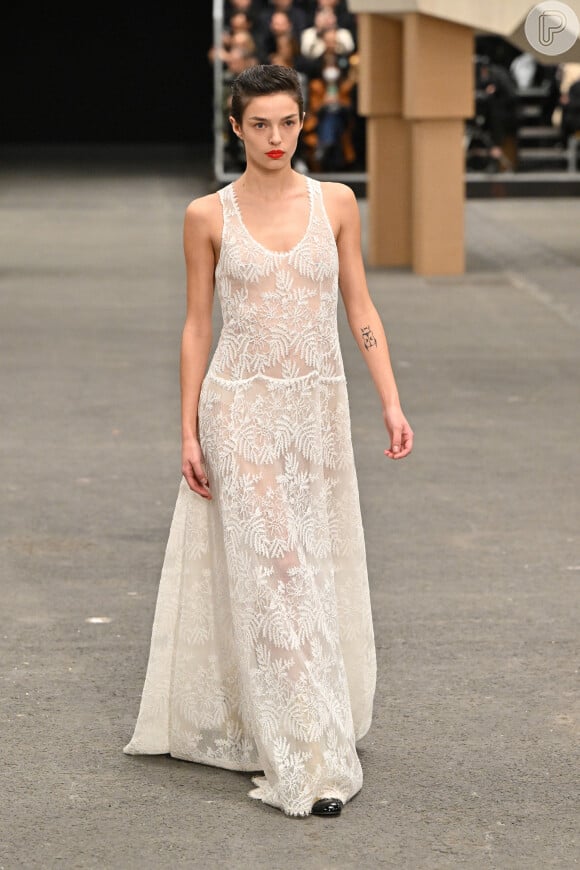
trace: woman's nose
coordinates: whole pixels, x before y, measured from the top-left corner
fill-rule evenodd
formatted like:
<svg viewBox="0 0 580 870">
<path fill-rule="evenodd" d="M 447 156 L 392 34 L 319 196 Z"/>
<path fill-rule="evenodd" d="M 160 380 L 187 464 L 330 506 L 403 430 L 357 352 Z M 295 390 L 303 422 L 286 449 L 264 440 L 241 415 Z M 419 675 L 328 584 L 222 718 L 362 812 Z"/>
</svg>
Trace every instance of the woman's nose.
<svg viewBox="0 0 580 870">
<path fill-rule="evenodd" d="M 280 143 L 281 139 L 279 131 L 277 127 L 273 127 L 270 136 L 270 142 L 273 144 Z"/>
</svg>

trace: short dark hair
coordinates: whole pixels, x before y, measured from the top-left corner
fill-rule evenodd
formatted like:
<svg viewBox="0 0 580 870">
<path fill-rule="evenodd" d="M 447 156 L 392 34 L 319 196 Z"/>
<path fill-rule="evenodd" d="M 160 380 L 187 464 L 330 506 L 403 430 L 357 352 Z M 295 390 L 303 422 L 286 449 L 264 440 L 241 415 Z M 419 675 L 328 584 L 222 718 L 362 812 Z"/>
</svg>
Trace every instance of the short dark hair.
<svg viewBox="0 0 580 870">
<path fill-rule="evenodd" d="M 304 115 L 304 98 L 300 81 L 297 72 L 292 68 L 274 64 L 263 64 L 249 67 L 238 75 L 231 84 L 232 93 L 231 113 L 238 124 L 242 123 L 243 112 L 252 98 L 259 96 L 277 93 L 288 93 L 294 98 L 298 106 L 300 120 Z"/>
</svg>

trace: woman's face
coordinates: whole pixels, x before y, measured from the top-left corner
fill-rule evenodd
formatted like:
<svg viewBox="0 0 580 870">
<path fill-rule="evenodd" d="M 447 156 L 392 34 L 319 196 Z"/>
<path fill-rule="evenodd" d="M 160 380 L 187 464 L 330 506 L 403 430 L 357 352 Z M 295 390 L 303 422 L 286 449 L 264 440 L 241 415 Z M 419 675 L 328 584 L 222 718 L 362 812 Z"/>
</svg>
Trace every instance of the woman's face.
<svg viewBox="0 0 580 870">
<path fill-rule="evenodd" d="M 286 13 L 280 12 L 276 12 L 271 16 L 270 26 L 270 30 L 273 35 L 277 36 L 288 33 L 291 29 L 291 23 Z"/>
<path fill-rule="evenodd" d="M 249 52 L 253 52 L 254 47 L 254 42 L 250 33 L 241 30 L 240 32 L 234 33 L 231 38 L 230 44 L 232 48 L 238 48 Z"/>
<path fill-rule="evenodd" d="M 337 23 L 336 15 L 331 8 L 323 8 L 318 11 L 315 16 L 315 26 L 318 31 L 331 27 L 336 27 Z"/>
<path fill-rule="evenodd" d="M 233 47 L 231 51 L 228 53 L 227 60 L 227 64 L 229 72 L 234 75 L 237 75 L 242 72 L 251 65 L 252 59 L 247 57 L 245 51 L 238 47 Z"/>
<path fill-rule="evenodd" d="M 247 103 L 242 120 L 242 124 L 238 125 L 234 118 L 230 118 L 234 132 L 244 141 L 247 163 L 272 172 L 288 166 L 295 151 L 302 126 L 297 102 L 290 93 L 282 92 L 273 94 L 254 97 Z"/>
<path fill-rule="evenodd" d="M 249 32 L 250 28 L 250 24 L 246 14 L 244 13 L 237 13 L 231 16 L 229 24 L 230 28 L 233 33 L 238 32 Z"/>
</svg>

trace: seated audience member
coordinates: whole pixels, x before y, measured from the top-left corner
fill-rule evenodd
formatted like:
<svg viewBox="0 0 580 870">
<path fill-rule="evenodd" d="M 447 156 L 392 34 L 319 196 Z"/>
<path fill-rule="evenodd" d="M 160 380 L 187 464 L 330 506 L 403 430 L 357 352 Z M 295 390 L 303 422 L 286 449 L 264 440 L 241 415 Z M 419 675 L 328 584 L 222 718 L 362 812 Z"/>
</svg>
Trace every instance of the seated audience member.
<svg viewBox="0 0 580 870">
<path fill-rule="evenodd" d="M 308 163 L 312 171 L 339 171 L 354 163 L 356 156 L 353 143 L 353 135 L 355 119 L 355 108 L 353 102 L 354 79 L 351 75 L 351 70 L 348 58 L 337 51 L 337 28 L 324 31 L 322 35 L 325 45 L 325 51 L 317 62 L 317 70 L 310 80 L 308 92 L 309 113 L 305 119 L 303 131 L 303 139 L 308 151 Z"/>
<path fill-rule="evenodd" d="M 300 49 L 303 56 L 309 58 L 319 58 L 325 52 L 325 44 L 322 33 L 330 29 L 336 29 L 336 44 L 338 53 L 347 55 L 353 53 L 355 46 L 353 37 L 349 29 L 337 27 L 337 19 L 335 13 L 329 8 L 322 8 L 316 12 L 313 26 L 305 29 L 302 33 L 300 41 Z"/>
<path fill-rule="evenodd" d="M 522 52 L 520 55 L 516 56 L 510 64 L 509 70 L 516 84 L 519 89 L 525 89 L 531 87 L 534 83 L 538 67 L 538 63 L 533 55 L 528 52 Z"/>
<path fill-rule="evenodd" d="M 222 43 L 220 47 L 212 46 L 208 53 L 208 59 L 213 63 L 216 53 L 225 64 L 227 61 L 227 53 L 235 43 L 238 35 L 243 35 L 243 40 L 249 37 L 252 41 L 251 53 L 255 54 L 256 50 L 251 31 L 252 22 L 248 15 L 243 12 L 235 12 L 229 19 L 222 35 Z"/>
<path fill-rule="evenodd" d="M 285 13 L 291 22 L 293 34 L 299 39 L 303 30 L 308 26 L 309 20 L 304 10 L 297 7 L 293 4 L 293 0 L 270 0 L 268 7 L 259 12 L 256 19 L 255 34 L 256 38 L 261 54 L 265 54 L 262 50 L 262 46 L 267 38 L 270 28 L 270 20 L 275 12 Z"/>
<path fill-rule="evenodd" d="M 241 50 L 246 57 L 257 57 L 257 48 L 253 37 L 250 32 L 240 31 L 231 35 L 229 51 L 233 51 L 237 49 Z"/>
<path fill-rule="evenodd" d="M 558 104 L 554 110 L 551 118 L 553 125 L 560 128 L 562 137 L 562 144 L 566 147 L 568 138 L 575 131 L 570 128 L 574 126 L 575 105 L 574 104 L 574 92 L 572 92 L 572 105 L 570 108 L 570 96 L 571 90 L 575 83 L 580 80 L 580 63 L 568 62 L 559 65 L 557 70 L 556 83 L 558 90 Z"/>
<path fill-rule="evenodd" d="M 223 18 L 227 21 L 231 16 L 237 12 L 242 12 L 247 14 L 251 18 L 253 18 L 255 4 L 253 0 L 226 0 L 224 7 L 224 13 Z"/>
<path fill-rule="evenodd" d="M 246 12 L 236 12 L 228 19 L 227 30 L 230 35 L 241 32 L 245 32 L 252 33 L 253 25 L 251 17 Z"/>
<path fill-rule="evenodd" d="M 237 75 L 246 69 L 257 64 L 258 60 L 254 55 L 246 53 L 242 48 L 237 47 L 233 47 L 228 55 L 224 77 L 225 81 L 229 84 Z"/>
<path fill-rule="evenodd" d="M 490 152 L 491 156 L 499 162 L 501 168 L 515 169 L 517 160 L 517 139 L 518 123 L 516 86 L 507 69 L 497 64 L 490 63 L 488 58 L 482 57 L 478 63 L 476 69 L 476 89 L 478 93 L 476 111 L 484 120 L 483 128 L 489 135 L 493 143 Z"/>
<path fill-rule="evenodd" d="M 563 143 L 567 144 L 569 137 L 580 131 L 580 78 L 569 86 L 567 94 L 564 99 L 562 105 L 562 120 L 561 127 Z"/>
<path fill-rule="evenodd" d="M 328 9 L 336 15 L 338 28 L 347 28 L 356 40 L 356 16 L 349 12 L 344 1 L 345 0 L 317 0 L 315 7 L 315 12 L 324 9 Z"/>
<path fill-rule="evenodd" d="M 245 165 L 245 156 L 242 143 L 233 132 L 229 119 L 231 112 L 231 82 L 237 75 L 246 69 L 257 64 L 258 60 L 255 56 L 246 54 L 243 49 L 233 46 L 227 54 L 224 71 L 222 96 L 223 122 L 223 130 L 225 141 L 225 153 L 231 163 L 238 169 L 243 169 Z"/>
<path fill-rule="evenodd" d="M 274 64 L 294 68 L 300 53 L 298 42 L 291 31 L 282 33 L 275 37 L 275 43 L 273 52 L 269 56 L 268 62 Z"/>
<path fill-rule="evenodd" d="M 274 12 L 270 19 L 268 29 L 264 35 L 258 48 L 258 55 L 262 63 L 272 63 L 271 56 L 276 53 L 277 47 L 277 42 L 281 37 L 285 37 L 289 40 L 296 39 L 290 18 L 286 12 Z"/>
</svg>

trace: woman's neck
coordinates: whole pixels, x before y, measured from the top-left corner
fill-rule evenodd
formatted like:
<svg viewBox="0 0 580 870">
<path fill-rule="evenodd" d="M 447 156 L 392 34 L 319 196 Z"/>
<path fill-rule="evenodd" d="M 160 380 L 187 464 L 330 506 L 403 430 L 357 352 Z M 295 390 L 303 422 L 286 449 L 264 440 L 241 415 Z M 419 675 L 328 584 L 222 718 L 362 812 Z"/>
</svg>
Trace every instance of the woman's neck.
<svg viewBox="0 0 580 870">
<path fill-rule="evenodd" d="M 290 191 L 296 188 L 302 176 L 289 166 L 284 169 L 274 172 L 262 170 L 261 168 L 249 165 L 236 183 L 236 188 L 252 196 L 256 196 L 265 200 L 275 200 L 280 198 Z"/>
</svg>

